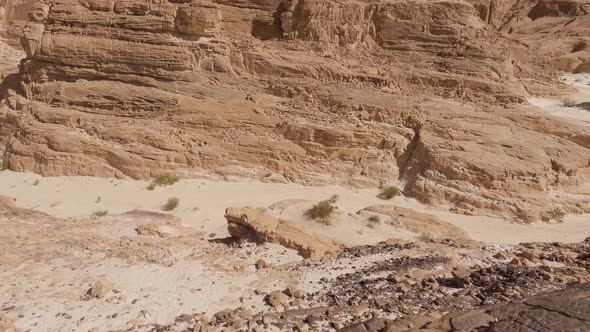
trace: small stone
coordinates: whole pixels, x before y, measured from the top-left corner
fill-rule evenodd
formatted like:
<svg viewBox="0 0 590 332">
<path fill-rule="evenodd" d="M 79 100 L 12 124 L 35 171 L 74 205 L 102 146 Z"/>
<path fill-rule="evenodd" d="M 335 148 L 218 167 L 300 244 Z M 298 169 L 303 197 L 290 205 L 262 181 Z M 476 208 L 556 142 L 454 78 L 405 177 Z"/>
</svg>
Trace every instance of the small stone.
<svg viewBox="0 0 590 332">
<path fill-rule="evenodd" d="M 289 286 L 285 291 L 285 294 L 291 297 L 296 297 L 295 294 L 297 294 L 300 296 L 296 298 L 300 298 L 302 293 L 300 290 L 293 286 Z"/>
<path fill-rule="evenodd" d="M 308 332 L 309 330 L 309 326 L 306 324 L 298 324 L 295 328 L 296 331 L 299 332 Z"/>
<path fill-rule="evenodd" d="M 269 267 L 270 267 L 268 263 L 262 259 L 258 259 L 255 264 L 256 269 L 258 270 L 263 269 Z"/>
<path fill-rule="evenodd" d="M 500 260 L 504 260 L 508 258 L 507 257 L 503 252 L 500 252 L 496 253 L 493 257 Z"/>
<path fill-rule="evenodd" d="M 147 319 L 151 318 L 151 314 L 146 310 L 144 309 L 140 311 L 139 317 L 143 317 L 143 318 Z"/>
<path fill-rule="evenodd" d="M 534 261 L 537 257 L 536 256 L 533 252 L 528 250 L 524 250 L 521 255 L 525 258 L 530 261 Z"/>
<path fill-rule="evenodd" d="M 146 324 L 146 321 L 142 319 L 132 319 L 127 322 L 127 324 L 133 327 L 137 327 L 142 326 Z"/>
<path fill-rule="evenodd" d="M 289 302 L 289 297 L 281 291 L 276 290 L 272 292 L 268 295 L 266 300 L 268 304 L 269 304 L 275 308 L 277 308 L 281 306 L 287 306 Z"/>
<path fill-rule="evenodd" d="M 367 307 L 361 306 L 356 306 L 358 307 L 354 307 L 351 311 L 351 315 L 354 317 L 359 317 L 363 315 L 368 309 Z"/>
<path fill-rule="evenodd" d="M 469 277 L 470 275 L 470 271 L 466 269 L 457 269 L 453 271 L 452 272 L 453 280 L 455 284 L 458 288 L 463 288 L 470 283 Z"/>
<path fill-rule="evenodd" d="M 89 295 L 95 298 L 102 298 L 106 296 L 114 290 L 115 286 L 113 282 L 106 278 L 100 278 L 94 285 L 90 290 Z"/>
</svg>

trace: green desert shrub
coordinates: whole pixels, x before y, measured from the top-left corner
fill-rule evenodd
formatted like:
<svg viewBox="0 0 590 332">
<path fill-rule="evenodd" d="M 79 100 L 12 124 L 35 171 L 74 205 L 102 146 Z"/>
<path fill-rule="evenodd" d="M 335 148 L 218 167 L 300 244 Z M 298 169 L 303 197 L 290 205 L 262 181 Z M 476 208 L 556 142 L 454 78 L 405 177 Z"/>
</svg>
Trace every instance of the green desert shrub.
<svg viewBox="0 0 590 332">
<path fill-rule="evenodd" d="M 167 202 L 162 206 L 162 210 L 167 211 L 171 211 L 178 207 L 180 201 L 179 198 L 173 197 L 172 197 L 167 200 Z"/>
<path fill-rule="evenodd" d="M 109 213 L 108 212 L 107 210 L 96 210 L 98 211 L 94 211 L 91 216 L 92 219 L 97 219 L 101 217 L 105 216 Z"/>
<path fill-rule="evenodd" d="M 428 242 L 432 241 L 433 237 L 431 233 L 425 232 L 424 232 L 419 235 L 419 240 L 423 242 Z"/>
<path fill-rule="evenodd" d="M 153 179 L 149 186 L 148 185 L 147 189 L 152 190 L 159 186 L 169 186 L 174 184 L 178 182 L 180 179 L 179 177 L 173 174 L 163 174 Z"/>
<path fill-rule="evenodd" d="M 566 216 L 566 212 L 562 209 L 558 207 L 554 208 L 549 211 L 549 216 L 551 220 L 554 220 L 559 222 L 563 222 L 564 217 Z"/>
<path fill-rule="evenodd" d="M 334 204 L 339 200 L 339 195 L 335 194 L 330 197 L 331 198 L 327 200 L 329 203 Z"/>
<path fill-rule="evenodd" d="M 380 217 L 376 215 L 373 215 L 368 218 L 368 219 L 369 222 L 374 223 L 379 223 L 380 221 Z"/>
<path fill-rule="evenodd" d="M 326 201 L 321 201 L 316 204 L 314 204 L 312 208 L 306 211 L 305 215 L 310 218 L 320 223 L 325 224 L 330 224 L 330 218 L 333 214 L 336 208 L 329 200 L 324 200 Z"/>
<path fill-rule="evenodd" d="M 378 197 L 385 200 L 389 200 L 401 194 L 401 191 L 396 187 L 392 186 L 388 186 L 381 189 L 380 193 L 379 193 Z"/>
</svg>

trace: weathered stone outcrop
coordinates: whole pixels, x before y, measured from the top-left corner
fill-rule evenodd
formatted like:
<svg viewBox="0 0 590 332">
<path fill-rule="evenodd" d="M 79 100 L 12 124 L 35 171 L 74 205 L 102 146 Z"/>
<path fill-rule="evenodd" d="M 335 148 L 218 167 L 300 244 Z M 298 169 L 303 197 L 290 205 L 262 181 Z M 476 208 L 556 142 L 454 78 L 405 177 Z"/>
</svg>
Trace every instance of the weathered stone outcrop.
<svg viewBox="0 0 590 332">
<path fill-rule="evenodd" d="M 343 249 L 344 245 L 334 240 L 313 233 L 306 229 L 304 225 L 291 221 L 278 219 L 265 213 L 264 209 L 251 208 L 248 207 L 244 208 L 231 208 L 226 210 L 225 217 L 228 223 L 228 231 L 232 237 L 260 243 L 266 242 L 275 243 L 297 250 L 304 258 L 320 258 L 328 253 L 335 253 Z"/>
<path fill-rule="evenodd" d="M 542 332 L 546 332 L 559 330 L 566 331 L 583 331 L 590 328 L 590 284 L 586 283 L 572 286 L 564 290 L 555 292 L 548 294 L 527 299 L 519 303 L 507 304 L 493 309 L 489 312 L 498 320 L 491 324 L 490 331 L 503 331 L 507 332 L 529 330 Z"/>
<path fill-rule="evenodd" d="M 405 193 L 431 203 L 451 203 L 463 213 L 492 213 L 526 221 L 546 219 L 549 208 L 562 205 L 570 213 L 590 212 L 589 201 L 582 196 L 590 187 L 590 135 L 586 127 L 534 115 L 533 109 L 522 105 L 531 94 L 558 94 L 566 91 L 554 81 L 556 70 L 586 71 L 588 59 L 588 7 L 584 1 L 545 1 L 543 11 L 536 3 L 509 0 L 387 1 L 282 0 L 146 1 L 52 0 L 30 6 L 30 21 L 25 25 L 21 41 L 28 56 L 21 65 L 18 83 L 4 92 L 0 123 L 10 138 L 6 151 L 7 167 L 17 171 L 33 171 L 46 175 L 83 175 L 146 178 L 171 170 L 189 176 L 240 177 L 261 178 L 270 173 L 291 182 L 310 184 L 338 183 L 357 186 L 373 186 L 393 180 L 406 181 Z M 546 193 L 555 190 L 571 194 L 554 197 Z"/>
<path fill-rule="evenodd" d="M 469 235 L 465 231 L 458 227 L 441 220 L 437 217 L 433 215 L 419 212 L 415 210 L 407 208 L 403 208 L 391 205 L 380 205 L 376 206 L 370 206 L 359 212 L 367 212 L 378 213 L 389 217 L 386 222 L 399 228 L 407 230 L 417 234 L 422 234 L 434 238 L 460 240 L 465 240 L 470 239 Z"/>
</svg>

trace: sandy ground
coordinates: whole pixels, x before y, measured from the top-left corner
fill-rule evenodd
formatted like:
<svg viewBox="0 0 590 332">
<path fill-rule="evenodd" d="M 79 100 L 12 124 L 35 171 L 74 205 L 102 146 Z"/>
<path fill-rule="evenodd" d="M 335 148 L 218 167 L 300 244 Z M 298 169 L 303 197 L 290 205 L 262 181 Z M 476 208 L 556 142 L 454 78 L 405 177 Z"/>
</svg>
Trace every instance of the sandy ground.
<svg viewBox="0 0 590 332">
<path fill-rule="evenodd" d="M 283 255 L 284 249 L 274 245 L 266 245 L 255 248 L 260 254 L 250 256 L 248 247 L 230 256 L 219 258 L 215 261 L 188 259 L 185 252 L 177 252 L 178 261 L 170 266 L 155 264 L 131 264 L 121 259 L 109 257 L 90 264 L 76 264 L 68 260 L 55 260 L 35 263 L 25 262 L 16 269 L 0 269 L 0 308 L 17 321 L 17 326 L 23 330 L 40 331 L 104 331 L 129 327 L 129 322 L 165 324 L 171 322 L 178 314 L 205 312 L 210 315 L 224 309 L 243 306 L 255 311 L 264 310 L 263 295 L 256 295 L 253 290 L 260 289 L 269 292 L 295 283 L 288 274 L 281 275 L 271 271 L 255 272 L 253 259 L 262 258 L 272 264 L 281 264 L 302 259 L 293 251 L 288 251 Z M 103 299 L 81 300 L 81 296 L 97 280 L 104 276 L 114 283 L 118 292 Z M 243 268 L 231 270 L 238 263 Z"/>
<path fill-rule="evenodd" d="M 146 189 L 149 182 L 86 177 L 60 177 L 44 178 L 36 174 L 1 171 L 0 176 L 0 194 L 16 197 L 18 206 L 37 210 L 59 217 L 89 218 L 94 211 L 106 209 L 110 213 L 121 213 L 135 209 L 148 209 L 159 210 L 169 197 L 178 197 L 181 203 L 174 212 L 186 224 L 197 228 L 203 232 L 218 238 L 228 236 L 224 214 L 226 208 L 247 206 L 268 207 L 277 202 L 288 200 L 296 202 L 306 201 L 297 212 L 290 211 L 286 219 L 305 222 L 310 228 L 350 244 L 372 244 L 390 238 L 413 239 L 420 235 L 385 226 L 373 228 L 366 227 L 366 217 L 357 215 L 358 211 L 372 205 L 390 204 L 414 209 L 420 212 L 436 215 L 442 220 L 464 229 L 475 240 L 501 244 L 541 241 L 579 242 L 590 235 L 590 215 L 568 215 L 562 224 L 540 224 L 524 225 L 488 217 L 457 215 L 446 210 L 426 206 L 412 199 L 399 197 L 387 202 L 377 198 L 378 189 L 352 189 L 335 186 L 309 187 L 292 184 L 278 184 L 254 182 L 223 182 L 194 179 L 184 179 L 169 187 L 161 187 L 151 191 Z M 333 225 L 327 226 L 308 221 L 302 214 L 314 202 L 330 198 L 333 194 L 340 197 L 336 204 L 339 209 Z M 276 211 L 272 213 L 282 215 Z"/>
<path fill-rule="evenodd" d="M 579 93 L 570 97 L 576 101 L 576 107 L 565 107 L 560 99 L 542 98 L 529 98 L 529 103 L 535 106 L 537 106 L 539 111 L 546 113 L 552 116 L 563 118 L 565 120 L 573 122 L 580 125 L 590 126 L 590 74 L 569 74 L 561 77 L 561 81 L 566 84 L 576 87 L 578 89 Z"/>
</svg>

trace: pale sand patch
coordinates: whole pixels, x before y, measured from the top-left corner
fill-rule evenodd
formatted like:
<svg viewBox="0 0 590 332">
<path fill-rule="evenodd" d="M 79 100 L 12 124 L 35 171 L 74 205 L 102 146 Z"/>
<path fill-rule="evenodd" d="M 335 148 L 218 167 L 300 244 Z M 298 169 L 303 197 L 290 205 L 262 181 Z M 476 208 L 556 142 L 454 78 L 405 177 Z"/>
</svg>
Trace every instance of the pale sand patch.
<svg viewBox="0 0 590 332">
<path fill-rule="evenodd" d="M 579 92 L 576 96 L 570 96 L 575 100 L 577 105 L 574 107 L 565 107 L 560 99 L 542 98 L 529 98 L 529 102 L 530 104 L 538 107 L 540 111 L 553 116 L 563 118 L 564 120 L 573 122 L 580 125 L 590 126 L 590 74 L 570 74 L 560 77 L 563 83 L 576 87 Z"/>
<path fill-rule="evenodd" d="M 183 258 L 186 253 L 177 253 L 179 259 L 172 267 L 155 264 L 129 264 L 119 258 L 106 258 L 97 263 L 76 267 L 69 261 L 54 260 L 49 263 L 23 264 L 17 269 L 0 269 L 0 306 L 16 306 L 12 312 L 23 314 L 16 325 L 24 330 L 30 329 L 34 331 L 43 326 L 43 331 L 87 331 L 95 328 L 99 331 L 117 330 L 125 327 L 129 320 L 139 319 L 145 322 L 164 324 L 173 321 L 178 314 L 205 312 L 210 315 L 224 309 L 245 306 L 255 311 L 265 310 L 263 295 L 253 294 L 258 287 L 266 292 L 283 288 L 294 282 L 289 274 L 278 275 L 269 270 L 256 272 L 254 268 L 254 260 L 260 257 L 273 264 L 283 264 L 287 261 L 298 261 L 293 250 L 282 256 L 284 249 L 275 245 L 265 245 L 257 249 L 264 252 L 257 255 L 248 255 L 245 249 L 235 253 L 237 257 L 219 258 L 219 263 L 227 267 L 231 260 L 245 264 L 246 269 L 238 271 L 217 269 L 217 263 Z M 110 295 L 102 299 L 79 300 L 85 292 L 100 276 L 106 276 L 115 284 L 120 293 Z"/>
<path fill-rule="evenodd" d="M 34 209 L 60 217 L 88 218 L 95 210 L 107 210 L 111 213 L 121 213 L 135 209 L 159 209 L 169 197 L 180 197 L 180 205 L 174 212 L 188 225 L 195 227 L 208 234 L 215 233 L 218 238 L 228 236 L 224 214 L 226 207 L 268 207 L 276 202 L 286 200 L 309 200 L 308 206 L 302 203 L 300 209 L 289 209 L 288 215 L 278 215 L 304 221 L 303 212 L 313 202 L 327 199 L 334 195 L 340 196 L 337 205 L 340 210 L 333 226 L 325 226 L 309 221 L 304 222 L 310 227 L 336 239 L 351 244 L 371 244 L 390 238 L 413 239 L 418 235 L 384 226 L 373 229 L 366 226 L 365 216 L 358 216 L 356 212 L 372 205 L 391 204 L 402 207 L 412 208 L 420 212 L 433 214 L 442 220 L 464 229 L 475 240 L 503 244 L 512 244 L 523 242 L 543 241 L 578 242 L 590 235 L 590 215 L 567 216 L 563 224 L 545 224 L 521 225 L 490 217 L 457 215 L 446 210 L 429 207 L 402 196 L 387 202 L 377 198 L 378 189 L 353 189 L 336 186 L 310 187 L 293 184 L 282 184 L 251 182 L 225 182 L 194 179 L 185 179 L 172 186 L 159 188 L 153 191 L 146 190 L 148 182 L 87 177 L 63 177 L 43 178 L 35 174 L 4 171 L 0 173 L 0 194 L 15 197 L 19 206 Z"/>
</svg>

